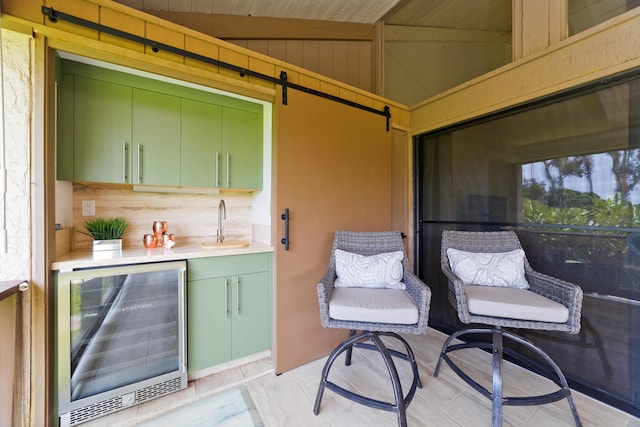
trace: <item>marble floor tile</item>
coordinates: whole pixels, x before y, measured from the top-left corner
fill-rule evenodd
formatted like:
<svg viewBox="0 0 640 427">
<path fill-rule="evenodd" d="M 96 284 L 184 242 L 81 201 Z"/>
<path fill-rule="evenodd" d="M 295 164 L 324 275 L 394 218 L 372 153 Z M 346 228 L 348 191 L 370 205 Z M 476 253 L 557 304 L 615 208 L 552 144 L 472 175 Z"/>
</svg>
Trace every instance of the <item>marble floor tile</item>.
<svg viewBox="0 0 640 427">
<path fill-rule="evenodd" d="M 325 357 L 276 376 L 271 361 L 267 358 L 233 368 L 190 382 L 188 389 L 95 420 L 81 425 L 91 427 L 128 427 L 142 423 L 162 412 L 178 411 L 181 407 L 240 385 L 246 389 L 265 427 L 397 427 L 396 413 L 369 408 L 346 399 L 329 390 L 325 390 L 318 415 L 312 414 Z M 447 364 L 443 364 L 437 378 L 433 374 L 445 335 L 430 329 L 425 336 L 405 335 L 416 357 L 423 386 L 417 390 L 413 400 L 407 409 L 408 426 L 476 427 L 491 425 L 491 402 L 462 381 Z M 387 371 L 379 355 L 369 351 L 354 351 L 352 365 L 347 367 L 342 356 L 335 362 L 331 377 L 335 382 L 355 391 L 366 391 L 370 397 L 389 401 L 393 396 Z M 545 405 L 522 407 L 509 406 L 504 408 L 504 426 L 551 427 L 569 427 L 574 425 L 567 399 Z M 640 420 L 577 392 L 572 392 L 584 427 L 616 426 L 625 427 L 640 427 Z M 515 396 L 533 392 L 538 393 L 553 390 L 554 385 L 548 380 L 507 362 L 504 369 L 505 392 Z M 452 356 L 479 381 L 489 388 L 491 383 L 491 357 L 480 350 L 469 350 Z M 412 373 L 408 365 L 398 362 L 398 370 L 404 388 L 410 384 Z"/>
</svg>

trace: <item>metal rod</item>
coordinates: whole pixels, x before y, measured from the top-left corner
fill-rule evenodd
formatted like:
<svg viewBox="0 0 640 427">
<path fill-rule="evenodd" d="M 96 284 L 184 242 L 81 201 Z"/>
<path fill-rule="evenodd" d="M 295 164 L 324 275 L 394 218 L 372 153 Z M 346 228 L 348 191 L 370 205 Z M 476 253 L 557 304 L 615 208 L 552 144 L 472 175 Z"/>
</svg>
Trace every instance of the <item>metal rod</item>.
<svg viewBox="0 0 640 427">
<path fill-rule="evenodd" d="M 24 280 L 15 280 L 11 281 L 0 281 L 0 301 L 1 301 L 10 296 L 18 293 L 23 292 L 29 289 L 29 283 Z"/>
<path fill-rule="evenodd" d="M 387 118 L 387 126 L 386 130 L 389 131 L 389 127 L 390 111 L 388 105 L 382 110 L 378 110 L 368 106 L 343 98 L 290 82 L 286 78 L 286 72 L 277 78 L 218 60 L 178 48 L 143 37 L 132 34 L 55 10 L 50 7 L 42 6 L 42 14 L 48 17 L 50 22 L 54 23 L 61 20 L 142 44 L 151 47 L 152 51 L 156 53 L 161 50 L 179 55 L 237 72 L 241 77 L 249 76 L 269 82 L 276 85 L 280 83 L 283 87 L 283 104 L 287 106 L 286 89 L 291 88 L 343 104 L 379 115 L 383 116 Z"/>
</svg>

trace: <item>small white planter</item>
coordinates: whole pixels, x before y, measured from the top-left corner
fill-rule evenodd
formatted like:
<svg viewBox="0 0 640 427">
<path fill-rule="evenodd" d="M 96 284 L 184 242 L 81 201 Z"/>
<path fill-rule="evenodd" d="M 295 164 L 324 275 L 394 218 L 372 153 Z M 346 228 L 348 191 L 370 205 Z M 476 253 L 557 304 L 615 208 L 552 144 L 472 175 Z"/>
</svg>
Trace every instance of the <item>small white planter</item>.
<svg viewBox="0 0 640 427">
<path fill-rule="evenodd" d="M 122 239 L 114 239 L 112 240 L 93 240 L 93 252 L 100 251 L 122 251 Z"/>
</svg>

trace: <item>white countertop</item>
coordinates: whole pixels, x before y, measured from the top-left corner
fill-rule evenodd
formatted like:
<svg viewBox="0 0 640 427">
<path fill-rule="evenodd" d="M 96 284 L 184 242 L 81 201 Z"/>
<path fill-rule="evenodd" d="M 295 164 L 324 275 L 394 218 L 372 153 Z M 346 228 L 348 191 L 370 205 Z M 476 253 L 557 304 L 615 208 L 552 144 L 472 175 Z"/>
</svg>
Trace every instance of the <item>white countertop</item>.
<svg viewBox="0 0 640 427">
<path fill-rule="evenodd" d="M 149 249 L 143 248 L 125 248 L 121 251 L 97 251 L 71 252 L 58 257 L 51 265 L 51 270 L 69 271 L 73 269 L 144 263 L 181 260 L 197 258 L 267 252 L 273 252 L 273 246 L 258 242 L 251 242 L 249 246 L 240 248 L 204 249 L 199 245 L 176 246 L 170 249 L 158 248 Z"/>
</svg>

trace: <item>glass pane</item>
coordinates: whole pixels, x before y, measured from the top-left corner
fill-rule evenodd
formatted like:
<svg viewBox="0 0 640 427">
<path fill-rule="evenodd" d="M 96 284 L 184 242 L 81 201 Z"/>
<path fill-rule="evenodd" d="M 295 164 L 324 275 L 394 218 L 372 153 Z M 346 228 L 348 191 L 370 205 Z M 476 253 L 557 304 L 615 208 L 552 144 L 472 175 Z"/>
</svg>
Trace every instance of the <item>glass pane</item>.
<svg viewBox="0 0 640 427">
<path fill-rule="evenodd" d="M 179 366 L 178 292 L 179 280 L 177 269 L 154 272 L 134 273 L 125 275 L 105 276 L 84 281 L 71 287 L 71 397 L 72 401 L 177 370 Z"/>
<path fill-rule="evenodd" d="M 569 35 L 573 35 L 599 24 L 623 13 L 636 7 L 640 6 L 640 0 L 568 0 L 569 13 Z"/>
<path fill-rule="evenodd" d="M 416 180 L 419 227 L 417 266 L 419 273 L 433 291 L 430 320 L 440 330 L 449 331 L 463 327 L 448 300 L 447 284 L 440 271 L 440 240 L 443 229 L 478 230 L 512 229 L 517 232 L 532 267 L 538 271 L 579 284 L 584 292 L 581 334 L 521 332 L 548 352 L 559 364 L 574 387 L 636 415 L 640 413 L 640 81 L 635 79 L 597 90 L 586 90 L 581 94 L 505 113 L 496 118 L 418 138 Z"/>
</svg>

